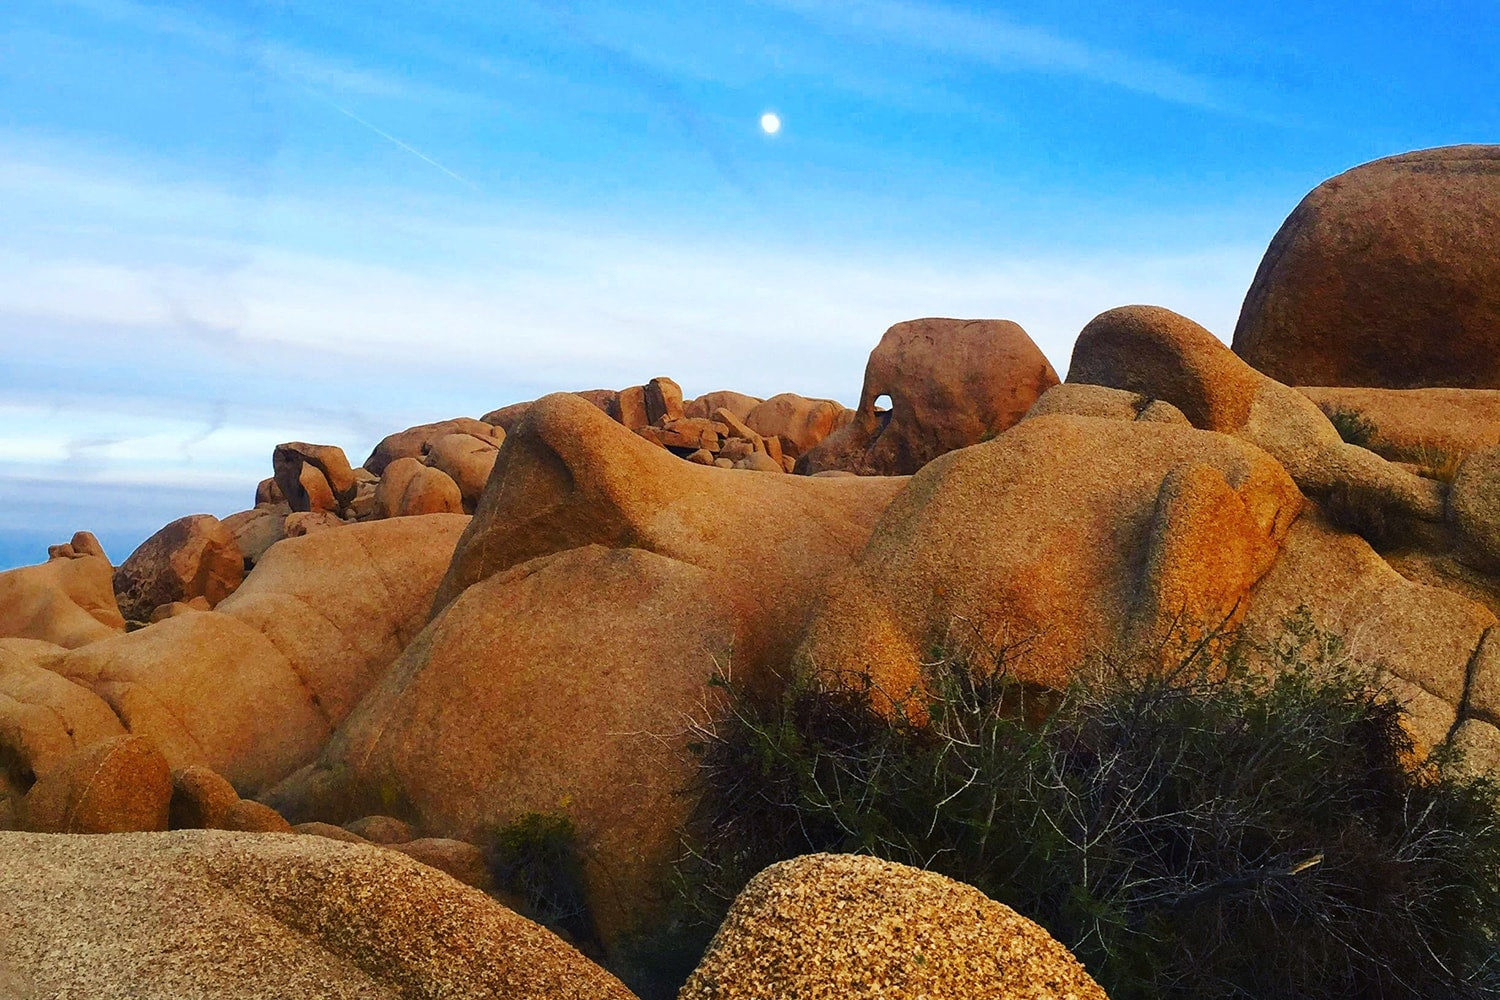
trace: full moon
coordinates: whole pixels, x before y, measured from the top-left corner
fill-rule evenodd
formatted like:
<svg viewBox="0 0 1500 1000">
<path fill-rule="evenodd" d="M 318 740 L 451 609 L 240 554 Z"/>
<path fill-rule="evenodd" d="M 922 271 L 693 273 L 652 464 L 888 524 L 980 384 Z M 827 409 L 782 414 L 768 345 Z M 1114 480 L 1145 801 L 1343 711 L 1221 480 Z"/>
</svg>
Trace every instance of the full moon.
<svg viewBox="0 0 1500 1000">
<path fill-rule="evenodd" d="M 781 119 L 775 112 L 765 112 L 760 119 L 760 125 L 764 133 L 768 135 L 773 135 L 779 132 L 781 127 Z"/>
</svg>

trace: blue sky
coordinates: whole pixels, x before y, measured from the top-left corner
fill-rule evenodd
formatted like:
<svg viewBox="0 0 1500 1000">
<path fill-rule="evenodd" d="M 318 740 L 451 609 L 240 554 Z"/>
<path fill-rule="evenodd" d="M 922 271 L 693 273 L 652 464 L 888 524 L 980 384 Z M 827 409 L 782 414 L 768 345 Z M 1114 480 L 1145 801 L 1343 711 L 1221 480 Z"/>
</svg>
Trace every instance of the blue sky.
<svg viewBox="0 0 1500 1000">
<path fill-rule="evenodd" d="M 480 412 L 551 390 L 625 385 L 669 373 L 688 390 L 794 391 L 854 401 L 868 351 L 888 324 L 919 315 L 1000 316 L 1022 323 L 1062 371 L 1076 330 L 1105 307 L 1144 300 L 1182 310 L 1227 337 L 1264 245 L 1300 196 L 1325 177 L 1380 155 L 1453 142 L 1500 142 L 1500 8 L 1491 2 L 1331 3 L 964 3 L 927 0 L 721 0 L 717 2 L 177 2 L 12 0 L 0 13 L 0 566 L 39 560 L 43 545 L 83 526 L 98 531 L 116 560 L 167 519 L 202 510 L 225 514 L 246 506 L 277 442 L 296 438 L 343 445 L 357 463 L 381 435 L 419 421 Z M 769 109 L 785 122 L 775 137 L 757 125 Z"/>
</svg>

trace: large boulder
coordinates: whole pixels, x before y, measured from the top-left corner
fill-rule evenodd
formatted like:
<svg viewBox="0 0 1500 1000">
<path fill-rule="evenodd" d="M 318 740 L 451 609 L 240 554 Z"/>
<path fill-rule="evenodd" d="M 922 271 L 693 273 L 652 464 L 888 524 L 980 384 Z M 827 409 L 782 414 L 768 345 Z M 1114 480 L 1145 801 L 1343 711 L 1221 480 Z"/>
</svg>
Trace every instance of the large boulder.
<svg viewBox="0 0 1500 1000">
<path fill-rule="evenodd" d="M 296 512 L 317 511 L 337 513 L 346 508 L 356 495 L 357 480 L 342 449 L 336 446 L 291 442 L 277 445 L 273 451 L 273 468 L 275 481 L 291 510 Z"/>
<path fill-rule="evenodd" d="M 503 438 L 503 428 L 497 436 L 495 423 L 466 417 L 462 417 L 425 424 L 417 425 L 387 436 L 378 443 L 363 465 L 368 472 L 381 477 L 389 464 L 400 458 L 424 459 L 434 441 L 451 434 L 465 434 L 483 438 L 495 437 Z"/>
<path fill-rule="evenodd" d="M 1419 151 L 1362 164 L 1317 186 L 1293 211 L 1270 244 L 1245 300 L 1232 342 L 1236 353 L 1258 369 L 1285 384 L 1323 386 L 1500 388 L 1500 257 L 1494 253 L 1495 232 L 1500 231 L 1500 146 L 1466 145 Z"/>
<path fill-rule="evenodd" d="M 918 667 L 934 647 L 968 642 L 1026 650 L 1012 666 L 1018 681 L 1059 688 L 1094 654 L 1134 656 L 1232 625 L 1251 586 L 1269 569 L 1304 500 L 1282 467 L 1262 451 L 1228 436 L 1174 424 L 1055 415 L 1028 419 L 994 440 L 929 462 L 887 509 L 858 562 L 831 582 L 797 658 L 805 667 L 843 678 L 868 674 L 883 695 L 900 702 L 921 685 Z"/>
<path fill-rule="evenodd" d="M 124 727 L 108 705 L 90 690 L 55 673 L 47 666 L 67 653 L 60 647 L 34 640 L 0 639 L 0 829 L 8 829 L 18 824 L 22 799 L 40 776 L 81 750 L 125 733 Z"/>
<path fill-rule="evenodd" d="M 805 475 L 839 468 L 865 475 L 909 475 L 941 454 L 986 440 L 1016 423 L 1046 390 L 1059 382 L 1050 364 L 1019 324 L 1002 320 L 920 319 L 891 326 L 869 357 L 860 402 L 850 423 L 800 458 L 796 470 Z M 881 397 L 890 397 L 890 410 L 876 409 Z"/>
<path fill-rule="evenodd" d="M 464 433 L 445 435 L 432 442 L 429 448 L 425 464 L 444 473 L 452 479 L 459 488 L 463 510 L 472 513 L 487 482 L 506 432 L 494 427 L 494 436 L 480 436 Z"/>
<path fill-rule="evenodd" d="M 252 794 L 314 758 L 338 723 L 424 626 L 433 593 L 467 519 L 453 514 L 355 524 L 286 540 L 272 547 L 238 592 L 213 611 L 173 617 L 135 632 L 92 644 L 53 659 L 46 666 L 102 696 L 131 732 L 152 737 L 174 768 L 202 763 L 228 778 L 242 794 Z"/>
<path fill-rule="evenodd" d="M 692 783 L 693 764 L 686 747 L 688 720 L 703 720 L 713 673 L 727 670 L 734 641 L 734 618 L 709 571 L 642 550 L 589 545 L 538 558 L 470 586 L 412 643 L 334 737 L 316 765 L 295 775 L 267 797 L 292 819 L 341 821 L 398 804 L 425 834 L 475 841 L 532 813 L 562 814 L 578 833 L 593 916 L 605 940 L 612 941 L 658 904 L 690 800 L 681 791 Z M 366 828 L 347 827 L 375 840 Z"/>
<path fill-rule="evenodd" d="M 1120 389 L 1174 405 L 1195 427 L 1234 435 L 1266 451 L 1282 464 L 1307 496 L 1337 503 L 1351 526 L 1373 537 L 1435 530 L 1444 520 L 1443 486 L 1384 459 L 1368 449 L 1344 441 L 1324 413 L 1305 395 L 1254 370 L 1208 331 L 1186 317 L 1160 307 L 1137 305 L 1108 310 L 1087 324 L 1075 343 L 1067 383 L 1097 385 Z"/>
<path fill-rule="evenodd" d="M 679 1000 L 757 1000 L 774 997 L 832 997 L 875 1000 L 898 997 L 963 1000 L 1108 1000 L 1075 957 L 1038 925 L 969 886 L 937 874 L 867 856 L 822 854 L 805 856 L 771 866 L 754 878 L 738 896 L 702 961 L 680 993 Z"/>
<path fill-rule="evenodd" d="M 425 465 L 413 458 L 403 457 L 390 463 L 375 490 L 374 497 L 374 516 L 378 518 L 390 518 L 442 513 L 464 513 L 464 504 L 462 490 L 452 477 L 441 469 Z"/>
<path fill-rule="evenodd" d="M 724 409 L 741 422 L 745 421 L 749 415 L 763 400 L 757 397 L 730 390 L 716 390 L 684 403 L 684 415 L 691 418 L 711 418 L 718 409 Z"/>
<path fill-rule="evenodd" d="M 114 571 L 113 586 L 122 616 L 131 621 L 147 621 L 157 606 L 203 597 L 213 607 L 237 588 L 244 577 L 244 558 L 229 530 L 213 515 L 201 514 L 184 517 L 170 523 L 148 538 Z"/>
<path fill-rule="evenodd" d="M 643 549 L 708 570 L 735 611 L 740 642 L 735 651 L 735 672 L 748 675 L 759 664 L 783 660 L 790 653 L 827 576 L 847 565 L 863 547 L 879 514 L 905 483 L 904 479 L 809 478 L 780 475 L 748 475 L 682 461 L 629 431 L 574 394 L 557 394 L 539 399 L 506 439 L 474 518 L 459 545 L 435 600 L 435 614 L 475 582 L 543 555 L 589 544 Z"/>
<path fill-rule="evenodd" d="M 47 563 L 0 572 L 0 638 L 14 637 L 35 639 L 71 648 L 119 634 L 126 626 L 114 593 L 114 570 L 92 533 L 78 531 L 70 542 L 50 549 L 51 555 Z"/>
<path fill-rule="evenodd" d="M 850 421 L 852 414 L 843 405 L 831 400 L 804 397 L 790 393 L 780 393 L 759 403 L 740 418 L 746 427 L 762 438 L 777 440 L 781 453 L 795 458 L 807 452 Z M 731 408 L 730 413 L 739 414 Z"/>
<path fill-rule="evenodd" d="M 22 802 L 21 816 L 24 829 L 40 833 L 76 833 L 91 834 L 166 830 L 173 788 L 170 769 L 163 754 L 150 740 L 134 735 L 120 735 L 94 744 L 56 762 L 40 773 Z"/>
<path fill-rule="evenodd" d="M 99 1000 L 175 1000 L 186 997 L 256 1000 L 269 997 L 325 997 L 400 1000 L 558 1000 L 634 1000 L 628 990 L 551 933 L 449 877 L 392 851 L 305 836 L 186 831 L 105 838 L 0 834 L 0 938 L 15 977 L 27 980 L 38 996 L 85 996 Z"/>
</svg>

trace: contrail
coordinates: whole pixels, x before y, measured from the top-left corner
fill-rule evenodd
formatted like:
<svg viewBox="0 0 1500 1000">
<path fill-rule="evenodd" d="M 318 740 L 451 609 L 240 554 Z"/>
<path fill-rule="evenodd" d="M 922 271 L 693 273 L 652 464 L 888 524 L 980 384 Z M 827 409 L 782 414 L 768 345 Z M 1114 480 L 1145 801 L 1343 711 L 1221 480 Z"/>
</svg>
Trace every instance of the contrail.
<svg viewBox="0 0 1500 1000">
<path fill-rule="evenodd" d="M 472 181 L 447 167 L 433 158 L 373 124 L 352 111 L 329 98 L 303 85 L 304 90 L 310 95 L 403 150 L 413 155 L 475 191 L 483 194 L 480 187 Z"/>
</svg>

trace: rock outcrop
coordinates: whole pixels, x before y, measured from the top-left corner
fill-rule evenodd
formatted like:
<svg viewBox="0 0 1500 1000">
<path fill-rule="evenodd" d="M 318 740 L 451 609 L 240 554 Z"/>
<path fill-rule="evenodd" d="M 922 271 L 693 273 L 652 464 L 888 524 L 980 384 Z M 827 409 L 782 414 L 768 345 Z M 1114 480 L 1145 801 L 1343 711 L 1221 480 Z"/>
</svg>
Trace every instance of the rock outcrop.
<svg viewBox="0 0 1500 1000">
<path fill-rule="evenodd" d="M 796 471 L 806 474 L 838 469 L 866 475 L 908 475 L 941 454 L 989 439 L 1019 421 L 1040 396 L 1059 381 L 1050 364 L 1019 324 L 1001 320 L 921 319 L 898 324 L 889 329 L 869 357 L 859 404 L 850 423 L 799 458 Z M 876 409 L 881 397 L 890 397 L 889 411 Z"/>
<path fill-rule="evenodd" d="M 629 990 L 552 934 L 450 877 L 392 851 L 312 837 L 193 832 L 88 837 L 0 834 L 0 932 L 13 979 L 24 980 L 37 996 L 85 996 L 99 1000 L 168 1000 L 208 996 L 225 1000 L 293 997 L 509 1000 L 634 1000 Z"/>
<path fill-rule="evenodd" d="M 51 547 L 47 563 L 0 572 L 0 638 L 12 637 L 34 639 L 71 648 L 119 634 L 126 628 L 114 592 L 114 571 L 96 538 L 89 532 L 77 532 L 69 543 Z"/>
<path fill-rule="evenodd" d="M 452 434 L 464 434 L 479 438 L 503 439 L 504 430 L 493 423 L 466 417 L 461 417 L 411 427 L 386 437 L 379 442 L 362 467 L 375 476 L 383 476 L 389 464 L 400 458 L 412 458 L 420 461 L 428 454 L 432 445 L 440 439 Z"/>
<path fill-rule="evenodd" d="M 425 464 L 446 474 L 458 487 L 463 511 L 472 513 L 487 482 L 504 438 L 504 431 L 493 427 L 494 436 L 479 436 L 467 433 L 448 434 L 435 440 L 429 446 Z"/>
<path fill-rule="evenodd" d="M 680 993 L 679 1000 L 755 1000 L 772 997 L 880 998 L 923 997 L 933 1000 L 1108 1000 L 1073 955 L 1038 925 L 972 887 L 936 874 L 862 855 L 810 855 L 771 866 L 754 878 L 740 894 L 702 961 Z"/>
<path fill-rule="evenodd" d="M 113 586 L 121 614 L 130 621 L 149 621 L 152 613 L 158 606 L 203 597 L 213 607 L 237 588 L 244 577 L 244 557 L 228 528 L 212 515 L 200 514 L 181 518 L 172 522 L 148 538 L 114 572 Z"/>
<path fill-rule="evenodd" d="M 686 746 L 689 720 L 707 721 L 710 676 L 729 669 L 735 626 L 730 606 L 709 571 L 642 550 L 589 545 L 537 558 L 468 587 L 410 646 L 334 737 L 317 764 L 281 784 L 267 799 L 294 819 L 339 821 L 396 804 L 423 833 L 472 841 L 533 813 L 567 816 L 577 832 L 593 917 L 605 942 L 612 942 L 659 906 L 669 863 L 679 846 L 676 830 L 688 811 L 693 762 Z M 345 825 L 370 840 L 369 829 Z"/>
<path fill-rule="evenodd" d="M 1266 646 L 1287 634 L 1286 621 L 1304 613 L 1324 634 L 1338 638 L 1350 662 L 1373 669 L 1408 707 L 1416 734 L 1430 748 L 1451 735 L 1461 735 L 1476 753 L 1476 761 L 1500 762 L 1500 673 L 1500 632 L 1496 616 L 1480 603 L 1450 589 L 1406 579 L 1358 536 L 1335 529 L 1320 515 L 1301 518 L 1290 530 L 1279 559 L 1258 583 L 1247 602 L 1246 632 Z"/>
<path fill-rule="evenodd" d="M 1500 446 L 1500 390 L 1435 388 L 1421 389 L 1387 389 L 1324 387 L 1299 387 L 1299 391 L 1315 402 L 1346 441 L 1370 449 L 1390 461 L 1402 463 L 1421 474 L 1450 479 L 1459 461 L 1471 451 Z"/>
<path fill-rule="evenodd" d="M 472 584 L 537 557 L 590 544 L 638 548 L 708 570 L 736 617 L 735 671 L 746 675 L 762 664 L 786 660 L 827 577 L 848 564 L 859 553 L 882 510 L 904 485 L 905 479 L 808 478 L 780 475 L 750 475 L 681 461 L 630 432 L 586 402 L 568 393 L 538 399 L 507 439 L 475 515 L 461 541 L 435 600 L 435 614 Z"/>
<path fill-rule="evenodd" d="M 1364 164 L 1320 184 L 1293 210 L 1270 245 L 1245 300 L 1233 340 L 1234 350 L 1254 367 L 1281 382 L 1292 385 L 1404 388 L 1431 387 L 1500 388 L 1500 260 L 1493 251 L 1494 234 L 1500 230 L 1500 146 L 1468 145 L 1417 151 Z"/>
<path fill-rule="evenodd" d="M 1174 424 L 1055 415 L 1029 419 L 994 440 L 929 462 L 887 509 L 855 565 L 831 581 L 797 658 L 805 667 L 839 676 L 869 675 L 886 697 L 900 701 L 921 684 L 916 670 L 934 645 L 976 640 L 983 646 L 1025 645 L 1027 654 L 1012 665 L 1018 681 L 1061 687 L 1089 657 L 1102 652 L 1126 656 L 1233 623 L 1251 586 L 1269 569 L 1304 500 L 1284 470 L 1268 454 L 1231 437 Z M 963 622 L 973 636 L 952 636 L 953 623 Z"/>
<path fill-rule="evenodd" d="M 292 442 L 277 445 L 273 451 L 273 477 L 283 497 L 295 513 L 312 511 L 339 514 L 353 501 L 357 490 L 357 480 L 344 452 L 336 446 Z"/>
<path fill-rule="evenodd" d="M 1387 461 L 1367 449 L 1344 441 L 1322 411 L 1303 394 L 1255 371 L 1200 325 L 1172 311 L 1152 306 L 1128 306 L 1107 311 L 1088 323 L 1075 343 L 1067 382 L 1111 387 L 1175 405 L 1195 427 L 1234 435 L 1266 451 L 1286 468 L 1301 490 L 1313 499 L 1338 505 L 1350 527 L 1374 538 L 1438 531 L 1444 520 L 1444 491 L 1442 485 Z"/>
<path fill-rule="evenodd" d="M 314 758 L 338 723 L 423 626 L 434 590 L 467 518 L 450 514 L 357 524 L 286 540 L 272 547 L 241 588 L 215 610 L 172 617 L 141 630 L 47 657 L 45 667 L 93 692 L 108 705 L 131 733 L 152 738 L 174 768 L 203 763 L 229 779 L 242 794 L 252 794 Z"/>
</svg>

